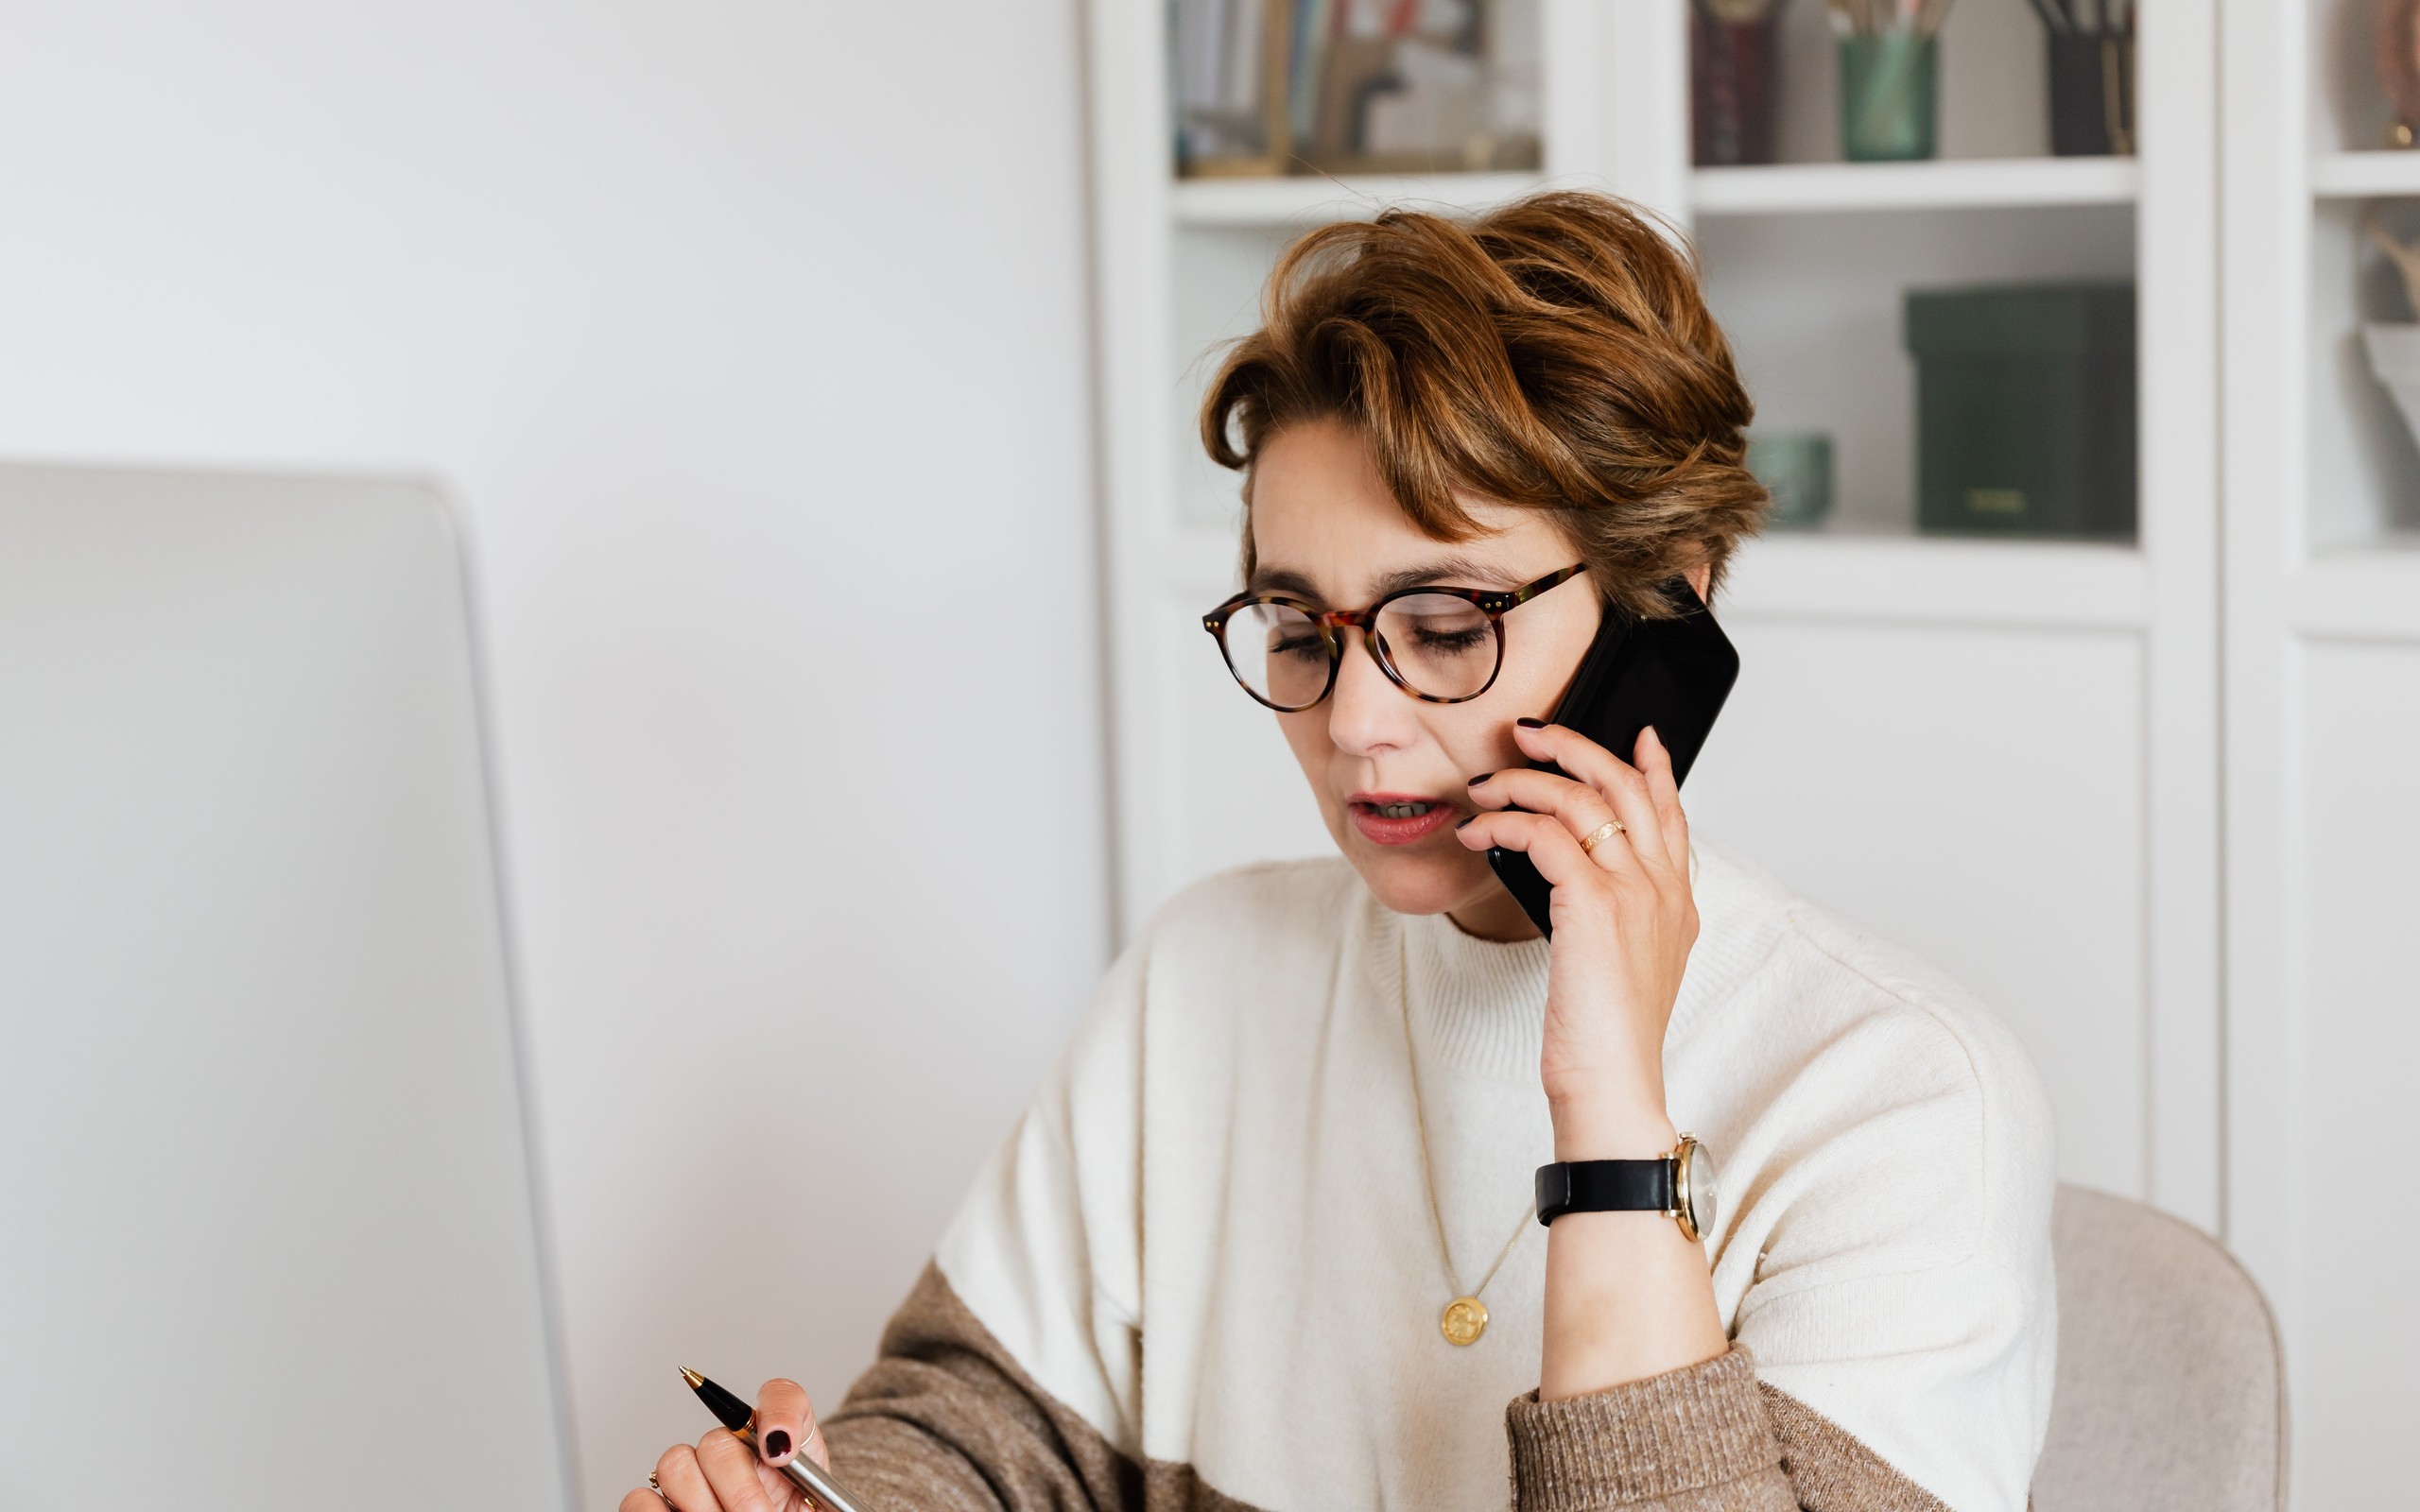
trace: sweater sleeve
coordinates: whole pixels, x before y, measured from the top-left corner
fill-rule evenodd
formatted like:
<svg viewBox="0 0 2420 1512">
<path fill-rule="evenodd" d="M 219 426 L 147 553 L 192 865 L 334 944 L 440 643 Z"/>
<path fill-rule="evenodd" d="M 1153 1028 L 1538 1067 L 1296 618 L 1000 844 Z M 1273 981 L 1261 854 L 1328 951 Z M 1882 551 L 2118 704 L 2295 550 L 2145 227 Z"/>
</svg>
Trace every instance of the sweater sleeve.
<svg viewBox="0 0 2420 1512">
<path fill-rule="evenodd" d="M 835 1477 L 874 1512 L 1127 1512 L 1146 1504 L 1138 1463 L 1116 1450 L 1099 1431 L 1035 1383 L 959 1300 L 937 1266 L 929 1264 L 885 1328 L 876 1360 L 824 1424 Z"/>
<path fill-rule="evenodd" d="M 1757 1380 L 1751 1351 L 1736 1344 L 1727 1353 L 1708 1362 L 1604 1391 L 1542 1403 L 1533 1390 L 1511 1403 L 1508 1418 L 1514 1512 L 1590 1512 L 1613 1508 L 1663 1512 L 1946 1512 L 1947 1506 L 1835 1424 L 1794 1399 Z"/>
<path fill-rule="evenodd" d="M 1793 1494 L 1747 1351 L 1737 1347 L 1714 1360 L 1606 1390 L 1544 1402 L 1533 1390 L 1513 1400 L 1507 1412 L 1515 1512 L 1585 1512 L 1616 1507 L 1667 1512 L 1795 1512 L 1801 1503 Z"/>
</svg>

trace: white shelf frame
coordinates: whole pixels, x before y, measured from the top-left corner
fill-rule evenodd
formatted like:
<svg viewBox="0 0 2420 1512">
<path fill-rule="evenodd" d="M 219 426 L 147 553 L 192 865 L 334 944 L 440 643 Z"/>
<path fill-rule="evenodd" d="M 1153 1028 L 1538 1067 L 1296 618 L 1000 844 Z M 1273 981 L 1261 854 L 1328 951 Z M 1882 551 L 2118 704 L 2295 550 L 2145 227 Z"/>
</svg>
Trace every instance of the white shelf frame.
<svg viewBox="0 0 2420 1512">
<path fill-rule="evenodd" d="M 2131 157 L 1949 161 L 1900 163 L 1819 163 L 1692 169 L 1687 174 L 1688 205 L 1698 216 L 2128 204 L 2140 196 L 2141 167 Z M 1281 227 L 1373 216 L 1382 208 L 1398 204 L 1429 204 L 1464 211 L 1487 209 L 1540 189 L 1564 185 L 1601 187 L 1601 179 L 1524 173 L 1183 180 L 1173 184 L 1173 209 L 1178 224 L 1201 227 Z"/>
<path fill-rule="evenodd" d="M 2113 204 L 2132 203 L 2140 193 L 2140 166 L 2131 158 L 2110 157 L 1788 164 L 1699 168 L 1689 175 L 1693 207 L 1700 216 L 1775 214 Z"/>
<path fill-rule="evenodd" d="M 2350 198 L 2382 197 L 2420 196 L 2420 150 L 2365 150 L 2323 153 L 2311 158 L 2308 167 L 2310 192 L 2319 198 Z"/>
<path fill-rule="evenodd" d="M 1267 227 L 1317 224 L 1340 219 L 1374 217 L 1380 209 L 1400 203 L 1430 203 L 1460 210 L 1480 209 L 1515 199 L 1549 182 L 1542 173 L 1363 176 L 1345 178 L 1320 176 L 1180 180 L 1173 186 L 1173 210 L 1179 223 L 1191 226 Z"/>
<path fill-rule="evenodd" d="M 2151 567 L 2140 551 L 2124 545 L 1912 537 L 1772 533 L 1752 542 L 1735 558 L 1723 595 L 1726 613 L 1857 622 L 1975 627 L 2144 630 L 2153 622 Z"/>
<path fill-rule="evenodd" d="M 2420 194 L 2420 151 L 2312 151 L 2314 91 L 2325 60 L 2313 54 L 2314 16 L 2307 0 L 2221 0 L 2224 194 L 2222 320 L 2227 333 L 2222 373 L 2225 698 L 2227 1241 L 2269 1296 L 2282 1338 L 2295 1420 L 2322 1426 L 2319 1446 L 2292 1455 L 2293 1503 L 2344 1504 L 2346 1486 L 2360 1482 L 2389 1501 L 2408 1474 L 2398 1444 L 2370 1444 L 2329 1419 L 2351 1399 L 2400 1416 L 2411 1402 L 2377 1400 L 2366 1383 L 2314 1377 L 2311 1300 L 2347 1283 L 2331 1233 L 2341 1197 L 2313 1193 L 2314 1167 L 2351 1146 L 2329 1127 L 2331 1093 L 2309 1052 L 2313 1014 L 2343 1005 L 2311 1002 L 2310 924 L 2319 885 L 2307 805 L 2314 765 L 2332 753 L 2310 749 L 2315 694 L 2307 674 L 2311 656 L 2356 643 L 2420 656 L 2420 551 L 2386 541 L 2349 546 L 2316 545 L 2311 462 L 2312 323 L 2316 222 L 2336 201 Z M 2363 1190 L 2397 1191 L 2413 1171 L 2410 1149 L 2364 1149 Z M 2390 1214 L 2370 1247 L 2391 1255 L 2408 1247 L 2411 1226 Z M 2318 1476 L 2335 1495 L 2314 1495 Z"/>
</svg>

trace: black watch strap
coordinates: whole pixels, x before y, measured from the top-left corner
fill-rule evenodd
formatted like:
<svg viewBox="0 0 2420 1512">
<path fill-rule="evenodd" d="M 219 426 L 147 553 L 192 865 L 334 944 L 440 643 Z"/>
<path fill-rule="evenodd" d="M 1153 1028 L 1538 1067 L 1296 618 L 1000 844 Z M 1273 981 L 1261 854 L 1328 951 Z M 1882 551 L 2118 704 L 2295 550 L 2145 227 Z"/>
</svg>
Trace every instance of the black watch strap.
<svg viewBox="0 0 2420 1512">
<path fill-rule="evenodd" d="M 1670 1156 L 1646 1160 L 1618 1160 L 1547 1163 L 1536 1169 L 1535 1185 L 1538 1222 L 1546 1226 L 1566 1211 L 1641 1211 L 1670 1212 L 1674 1207 L 1674 1163 Z"/>
</svg>

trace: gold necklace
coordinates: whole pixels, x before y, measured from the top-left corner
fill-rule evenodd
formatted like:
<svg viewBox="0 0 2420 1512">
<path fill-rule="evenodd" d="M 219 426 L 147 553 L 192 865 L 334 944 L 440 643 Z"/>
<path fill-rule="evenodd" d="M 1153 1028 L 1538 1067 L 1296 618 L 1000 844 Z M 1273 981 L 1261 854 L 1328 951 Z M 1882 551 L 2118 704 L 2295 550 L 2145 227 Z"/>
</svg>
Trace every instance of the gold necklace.
<svg viewBox="0 0 2420 1512">
<path fill-rule="evenodd" d="M 1461 1348 L 1476 1343 L 1483 1333 L 1489 1320 L 1488 1309 L 1478 1299 L 1535 1218 L 1534 1201 L 1478 1286 L 1463 1294 L 1450 1253 L 1435 1187 L 1409 1009 L 1408 974 L 1403 925 L 1398 926 L 1399 1003 L 1402 1011 L 1425 1183 L 1448 1284 L 1458 1295 L 1444 1307 L 1440 1317 L 1441 1332 L 1448 1343 Z"/>
</svg>

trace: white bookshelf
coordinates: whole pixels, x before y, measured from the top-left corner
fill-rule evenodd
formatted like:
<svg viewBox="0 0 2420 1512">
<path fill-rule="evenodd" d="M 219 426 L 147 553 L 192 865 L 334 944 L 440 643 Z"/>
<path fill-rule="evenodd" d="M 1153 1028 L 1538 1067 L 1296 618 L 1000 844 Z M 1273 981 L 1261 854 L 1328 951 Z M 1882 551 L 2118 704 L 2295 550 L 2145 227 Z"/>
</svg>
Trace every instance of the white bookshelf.
<svg viewBox="0 0 2420 1512">
<path fill-rule="evenodd" d="M 2420 739 L 2420 452 L 2361 360 L 2358 331 L 2365 320 L 2403 318 L 2358 227 L 2371 199 L 2420 197 L 2420 153 L 2378 150 L 2388 117 L 2367 58 L 2369 5 L 2342 0 L 2223 0 L 2224 320 L 2225 636 L 2228 1235 L 2277 1308 L 2292 1391 L 2294 1503 L 2308 1506 L 2389 1504 L 2409 1483 L 2394 1428 L 2420 1403 L 2420 1375 L 2395 1342 L 2420 1335 L 2401 1258 L 2420 1245 L 2420 1215 L 2376 1196 L 2420 1187 L 2420 1158 L 2405 1069 L 2420 1052 L 2411 933 L 2420 896 L 2410 856 L 2420 844 L 2420 792 L 2409 758 Z"/>
</svg>

